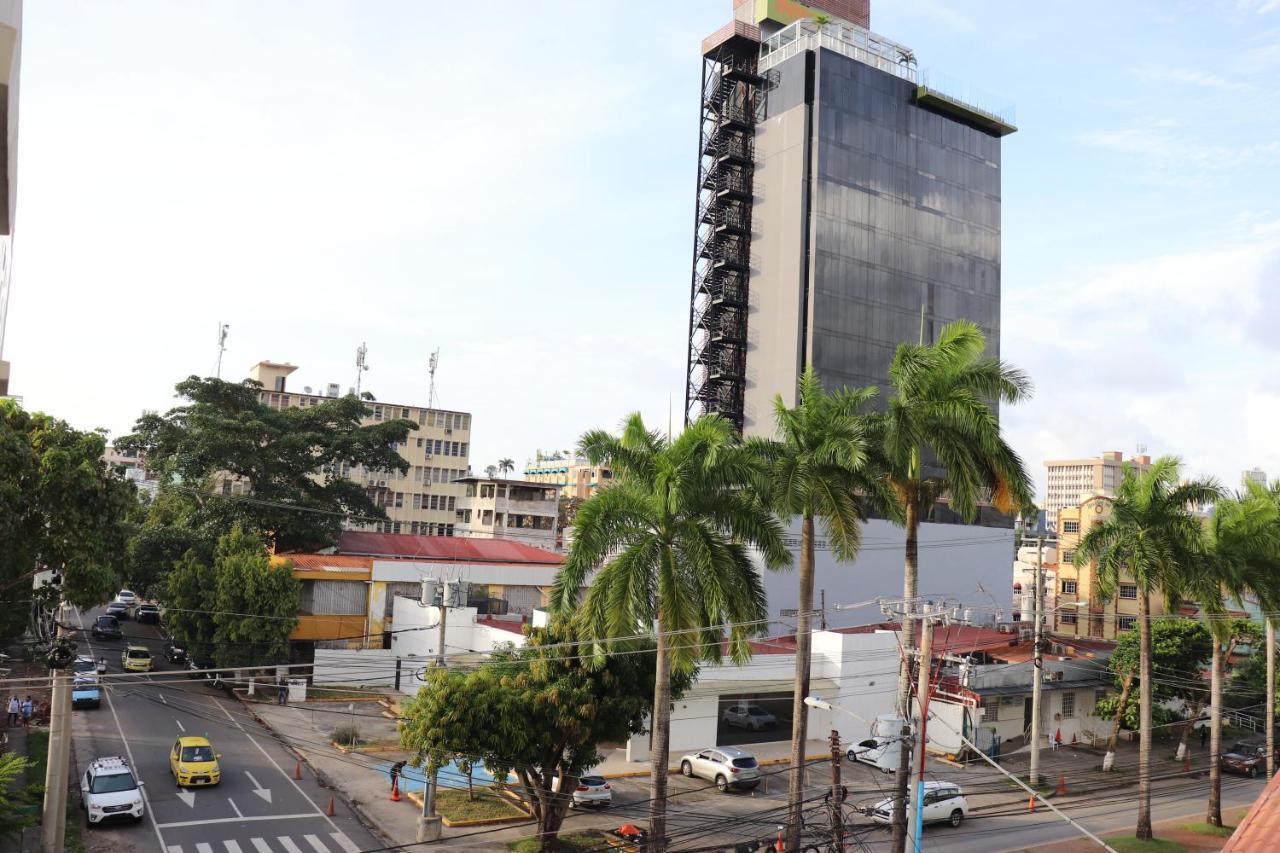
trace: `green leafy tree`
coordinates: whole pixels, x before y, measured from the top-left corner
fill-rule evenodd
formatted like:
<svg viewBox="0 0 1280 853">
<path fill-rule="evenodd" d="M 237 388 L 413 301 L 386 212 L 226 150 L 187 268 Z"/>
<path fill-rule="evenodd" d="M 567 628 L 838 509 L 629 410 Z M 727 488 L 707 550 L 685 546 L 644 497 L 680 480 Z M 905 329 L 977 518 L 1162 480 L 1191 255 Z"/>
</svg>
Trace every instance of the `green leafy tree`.
<svg viewBox="0 0 1280 853">
<path fill-rule="evenodd" d="M 260 539 L 254 534 L 238 527 L 218 541 L 213 567 L 216 586 L 213 645 L 213 658 L 219 667 L 236 667 L 288 662 L 289 654 L 289 637 L 298 622 L 300 584 L 293 574 L 291 561 L 274 565 Z"/>
<path fill-rule="evenodd" d="M 273 542 L 279 551 L 312 550 L 332 545 L 340 534 L 343 517 L 387 518 L 363 486 L 347 478 L 342 472 L 361 468 L 371 471 L 405 471 L 408 465 L 395 449 L 417 425 L 408 420 L 391 420 L 363 425 L 369 406 L 352 395 L 328 399 L 315 406 L 274 409 L 260 401 L 261 384 L 249 380 L 237 383 L 193 376 L 176 385 L 177 394 L 188 402 L 163 414 L 147 413 L 135 423 L 135 433 L 117 440 L 116 446 L 145 453 L 149 467 L 196 499 L 187 526 L 224 532 L 239 524 Z M 230 476 L 247 484 L 253 500 L 234 499 L 206 491 L 203 486 Z"/>
<path fill-rule="evenodd" d="M 1162 724 L 1175 720 L 1177 716 L 1163 708 L 1163 703 L 1178 698 L 1188 705 L 1195 705 L 1207 694 L 1199 675 L 1212 655 L 1212 637 L 1202 622 L 1181 619 L 1156 619 L 1151 624 L 1153 658 L 1151 667 L 1153 678 L 1152 696 L 1158 707 L 1152 712 L 1161 717 L 1155 723 Z M 1138 731 L 1140 711 L 1128 698 L 1130 692 L 1125 683 L 1132 683 L 1139 668 L 1141 642 L 1138 632 L 1127 631 L 1119 635 L 1116 647 L 1108 663 L 1118 694 L 1114 693 L 1099 702 L 1095 714 L 1101 717 L 1119 715 L 1119 721 L 1127 730 Z"/>
<path fill-rule="evenodd" d="M 165 621 L 167 630 L 174 639 L 184 646 L 193 658 L 202 662 L 212 658 L 215 628 L 213 615 L 214 593 L 218 586 L 212 564 L 192 549 L 181 557 L 167 576 Z"/>
<path fill-rule="evenodd" d="M 767 617 L 765 591 L 747 548 L 755 545 L 770 569 L 790 563 L 779 522 L 751 496 L 749 488 L 765 489 L 759 458 L 742 447 L 730 423 L 719 416 L 702 416 L 672 440 L 646 428 L 639 414 L 628 417 L 619 438 L 599 430 L 583 434 L 580 447 L 593 465 L 607 465 L 617 476 L 613 485 L 587 498 L 577 513 L 574 540 L 553 586 L 552 607 L 563 619 L 575 618 L 582 636 L 598 639 L 589 648 L 598 661 L 627 641 L 601 638 L 628 638 L 657 626 L 651 750 L 650 834 L 659 853 L 665 846 L 672 674 L 689 674 L 699 660 L 719 660 L 724 643 L 735 660 L 744 661 L 750 654 L 749 638 L 761 630 Z M 583 601 L 579 592 L 595 574 Z"/>
<path fill-rule="evenodd" d="M 189 551 L 195 551 L 208 559 L 212 549 L 209 542 L 200 532 L 183 526 L 145 524 L 138 526 L 128 542 L 125 574 L 130 588 L 146 599 L 162 599 L 167 591 L 169 574 L 180 559 Z"/>
<path fill-rule="evenodd" d="M 37 783 L 21 784 L 20 780 L 34 763 L 29 759 L 14 753 L 1 753 L 0 758 L 0 838 L 10 838 L 18 835 L 22 829 L 40 824 L 38 808 L 43 795 L 43 785 Z"/>
<path fill-rule="evenodd" d="M 861 525 L 865 518 L 863 496 L 878 496 L 883 486 L 872 461 L 866 422 L 860 411 L 876 392 L 874 388 L 827 393 L 811 367 L 798 379 L 796 407 L 789 409 L 780 394 L 775 398 L 774 411 L 779 440 L 748 440 L 747 449 L 759 455 L 768 467 L 767 490 L 763 500 L 783 519 L 801 518 L 795 681 L 793 694 L 791 774 L 789 791 L 788 846 L 798 848 L 801 828 L 807 715 L 804 699 L 809 695 L 815 562 L 815 520 L 821 521 L 823 535 L 839 560 L 854 561 L 861 545 Z"/>
<path fill-rule="evenodd" d="M 460 767 L 481 762 L 493 777 L 502 779 L 513 773 L 537 821 L 541 850 L 552 850 L 579 776 L 602 760 L 597 747 L 604 742 L 616 742 L 643 731 L 653 692 L 655 665 L 651 642 L 632 644 L 630 653 L 595 659 L 562 622 L 550 628 L 531 629 L 525 647 L 499 649 L 486 663 L 471 671 L 428 669 L 426 684 L 402 713 L 401 744 L 414 752 L 414 765 L 438 768 L 456 759 Z M 673 697 L 678 697 L 692 681 L 688 674 L 673 679 Z"/>
<path fill-rule="evenodd" d="M 1016 403 L 1029 398 L 1032 383 L 1022 371 L 985 355 L 986 339 L 976 325 L 968 321 L 957 321 L 944 326 L 935 344 L 900 344 L 888 369 L 892 394 L 879 421 L 881 453 L 888 471 L 887 482 L 893 497 L 893 513 L 905 526 L 903 597 L 914 602 L 918 593 L 918 531 L 938 498 L 945 495 L 952 510 L 970 521 L 976 516 L 980 500 L 988 497 L 998 511 L 1009 513 L 1031 502 L 1032 490 L 1024 463 L 1003 437 L 993 402 Z M 903 738 L 893 820 L 893 850 L 902 852 L 906 843 L 905 803 L 911 762 L 909 741 Z M 904 668 L 899 680 L 898 711 L 910 719 L 910 680 L 905 661 L 912 660 L 917 641 L 915 620 L 906 618 L 903 626 Z"/>
<path fill-rule="evenodd" d="M 128 521 L 138 506 L 134 486 L 101 460 L 106 441 L 101 433 L 76 431 L 65 422 L 41 413 L 28 413 L 11 400 L 0 400 L 0 592 L 10 601 L 17 590 L 30 589 L 32 573 L 43 566 L 61 573 L 63 594 L 74 605 L 85 608 L 99 604 L 119 588 L 122 577 Z M 9 640 L 24 628 L 26 607 L 0 607 L 0 639 Z"/>
<path fill-rule="evenodd" d="M 1191 508 L 1211 504 L 1223 496 L 1222 490 L 1213 479 L 1181 482 L 1181 462 L 1175 457 L 1161 457 L 1144 473 L 1126 466 L 1109 518 L 1091 527 L 1078 544 L 1073 561 L 1079 567 L 1095 562 L 1098 588 L 1103 600 L 1115 596 L 1120 582 L 1133 580 L 1138 590 L 1139 763 L 1137 837 L 1144 840 L 1152 837 L 1150 806 L 1150 759 L 1154 690 L 1152 666 L 1153 657 L 1150 596 L 1160 590 L 1168 597 L 1176 596 L 1180 582 L 1191 568 L 1202 561 L 1205 544 L 1203 526 Z"/>
</svg>

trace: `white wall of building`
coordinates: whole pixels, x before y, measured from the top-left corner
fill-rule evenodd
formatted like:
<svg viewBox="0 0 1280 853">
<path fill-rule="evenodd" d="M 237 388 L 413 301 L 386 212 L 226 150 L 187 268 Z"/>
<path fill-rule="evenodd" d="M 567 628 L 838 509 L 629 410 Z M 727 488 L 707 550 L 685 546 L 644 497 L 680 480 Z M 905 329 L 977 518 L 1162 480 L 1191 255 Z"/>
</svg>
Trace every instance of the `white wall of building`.
<svg viewBox="0 0 1280 853">
<path fill-rule="evenodd" d="M 433 662 L 438 652 L 440 607 L 423 605 L 419 600 L 397 595 L 393 604 L 393 625 L 391 656 L 414 662 L 415 669 Z M 503 644 L 524 645 L 527 639 L 521 634 L 479 623 L 476 607 L 448 608 L 446 626 L 445 653 L 448 657 L 487 652 Z M 415 679 L 402 679 L 401 691 L 413 695 L 421 684 Z M 518 627 L 520 622 L 512 620 L 511 624 Z"/>
</svg>

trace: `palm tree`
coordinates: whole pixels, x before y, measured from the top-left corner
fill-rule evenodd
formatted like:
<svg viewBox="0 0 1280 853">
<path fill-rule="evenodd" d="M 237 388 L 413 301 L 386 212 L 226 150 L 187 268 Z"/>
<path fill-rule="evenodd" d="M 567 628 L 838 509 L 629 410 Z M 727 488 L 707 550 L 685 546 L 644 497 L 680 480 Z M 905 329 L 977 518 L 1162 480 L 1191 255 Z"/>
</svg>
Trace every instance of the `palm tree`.
<svg viewBox="0 0 1280 853">
<path fill-rule="evenodd" d="M 621 438 L 596 430 L 582 435 L 581 448 L 593 465 L 608 464 L 616 474 L 615 484 L 586 499 L 575 518 L 575 537 L 553 587 L 551 606 L 561 617 L 576 619 L 594 654 L 604 655 L 639 634 L 648 634 L 656 623 L 656 672 L 652 720 L 650 825 L 651 849 L 661 851 L 665 847 L 672 671 L 690 672 L 699 660 L 719 660 L 724 642 L 736 662 L 750 657 L 749 637 L 763 629 L 767 615 L 764 587 L 747 549 L 755 546 L 771 569 L 790 563 L 780 523 L 751 495 L 764 488 L 760 462 L 739 443 L 730 422 L 713 415 L 700 418 L 673 440 L 646 428 L 638 413 L 625 420 Z M 580 591 L 590 579 L 591 585 L 582 601 Z"/>
<path fill-rule="evenodd" d="M 1126 466 L 1109 518 L 1091 527 L 1078 544 L 1073 561 L 1078 567 L 1095 562 L 1098 592 L 1104 600 L 1114 597 L 1122 580 L 1131 578 L 1137 587 L 1139 612 L 1139 766 L 1137 839 L 1152 838 L 1150 807 L 1150 758 L 1152 727 L 1152 649 L 1150 623 L 1152 592 L 1163 591 L 1167 597 L 1176 596 L 1180 584 L 1195 567 L 1203 565 L 1204 539 L 1202 522 L 1193 513 L 1193 508 L 1211 503 L 1222 497 L 1222 488 L 1212 479 L 1180 483 L 1181 463 L 1176 457 L 1160 457 L 1144 474 Z"/>
<path fill-rule="evenodd" d="M 514 470 L 515 464 L 513 460 L 509 458 L 503 458 L 498 461 L 497 466 L 498 471 L 505 477 Z"/>
<path fill-rule="evenodd" d="M 748 440 L 747 448 L 768 462 L 769 476 L 766 501 L 782 519 L 801 518 L 801 537 L 792 730 L 787 849 L 799 849 L 808 712 L 803 700 L 809 695 L 811 658 L 811 617 L 813 612 L 815 519 L 821 519 L 825 539 L 839 560 L 854 561 L 861 543 L 861 524 L 865 517 L 858 495 L 874 496 L 882 489 L 870 462 L 866 419 L 859 412 L 876 393 L 875 387 L 826 393 L 811 367 L 798 380 L 796 408 L 788 408 L 780 394 L 775 398 L 774 407 L 779 441 Z"/>
<path fill-rule="evenodd" d="M 988 492 L 996 508 L 1006 513 L 1031 502 L 1032 490 L 1024 463 L 1004 439 L 991 401 L 1018 402 L 1030 396 L 1031 383 L 1023 372 L 985 354 L 986 340 L 977 326 L 968 320 L 946 324 L 935 344 L 900 344 L 890 366 L 889 375 L 893 393 L 886 412 L 877 418 L 877 432 L 895 512 L 905 525 L 904 599 L 912 603 L 917 597 L 919 525 L 939 495 L 948 494 L 951 508 L 968 520 L 975 516 L 980 499 Z M 905 807 L 911 762 L 909 741 L 904 738 L 895 796 L 893 849 L 899 853 L 905 848 Z M 909 616 L 903 620 L 902 635 L 904 654 L 898 694 L 899 713 L 910 720 L 910 665 L 916 645 L 915 620 Z"/>
</svg>

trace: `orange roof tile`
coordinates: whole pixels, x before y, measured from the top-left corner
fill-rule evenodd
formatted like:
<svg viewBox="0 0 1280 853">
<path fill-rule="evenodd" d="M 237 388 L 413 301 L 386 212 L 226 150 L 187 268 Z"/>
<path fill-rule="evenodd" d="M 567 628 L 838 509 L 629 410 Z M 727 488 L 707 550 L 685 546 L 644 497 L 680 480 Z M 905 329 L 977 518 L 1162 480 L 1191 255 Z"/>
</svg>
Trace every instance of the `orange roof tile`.
<svg viewBox="0 0 1280 853">
<path fill-rule="evenodd" d="M 1274 848 L 1276 838 L 1280 833 L 1280 774 L 1269 782 L 1231 836 L 1221 853 L 1250 853 Z"/>
</svg>

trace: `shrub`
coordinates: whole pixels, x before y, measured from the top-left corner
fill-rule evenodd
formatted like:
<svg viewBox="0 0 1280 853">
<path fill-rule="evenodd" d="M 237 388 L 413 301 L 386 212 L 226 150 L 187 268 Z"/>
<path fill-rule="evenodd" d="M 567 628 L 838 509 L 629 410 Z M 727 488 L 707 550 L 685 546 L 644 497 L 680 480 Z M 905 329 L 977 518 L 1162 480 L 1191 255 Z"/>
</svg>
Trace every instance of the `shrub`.
<svg viewBox="0 0 1280 853">
<path fill-rule="evenodd" d="M 335 728 L 331 733 L 332 740 L 342 746 L 349 748 L 355 748 L 359 743 L 361 739 L 361 734 L 358 728 L 349 725 Z"/>
</svg>

